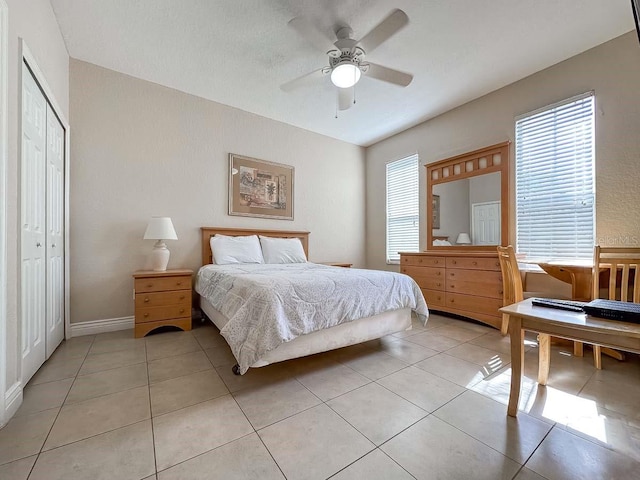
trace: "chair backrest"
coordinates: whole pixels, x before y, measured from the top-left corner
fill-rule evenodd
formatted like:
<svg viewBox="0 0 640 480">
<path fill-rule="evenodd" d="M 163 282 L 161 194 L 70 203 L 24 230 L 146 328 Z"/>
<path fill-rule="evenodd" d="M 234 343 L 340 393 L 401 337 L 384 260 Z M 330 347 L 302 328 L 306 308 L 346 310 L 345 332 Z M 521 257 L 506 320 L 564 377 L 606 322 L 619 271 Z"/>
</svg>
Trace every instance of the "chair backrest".
<svg viewBox="0 0 640 480">
<path fill-rule="evenodd" d="M 511 245 L 505 247 L 497 246 L 498 255 L 503 279 L 503 299 L 504 307 L 523 300 L 523 285 L 514 249 Z"/>
<path fill-rule="evenodd" d="M 609 270 L 609 281 L 607 286 L 603 286 L 603 288 L 608 288 L 608 299 L 612 300 L 631 301 L 635 303 L 640 303 L 640 248 L 630 247 L 601 247 L 597 245 L 594 248 L 594 263 L 592 285 L 592 299 L 600 298 L 600 273 L 604 270 Z"/>
</svg>

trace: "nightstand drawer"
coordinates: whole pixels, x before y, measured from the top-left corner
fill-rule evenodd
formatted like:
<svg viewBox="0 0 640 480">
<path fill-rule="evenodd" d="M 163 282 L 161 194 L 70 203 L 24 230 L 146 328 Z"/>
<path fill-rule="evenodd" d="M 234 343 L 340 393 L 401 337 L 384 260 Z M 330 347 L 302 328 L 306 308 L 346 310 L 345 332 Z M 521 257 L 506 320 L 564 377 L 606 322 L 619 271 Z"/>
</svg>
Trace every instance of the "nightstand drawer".
<svg viewBox="0 0 640 480">
<path fill-rule="evenodd" d="M 138 293 L 135 297 L 135 308 L 152 307 L 182 304 L 188 306 L 191 300 L 191 293 L 185 290 L 179 290 L 173 291 L 151 293 Z"/>
<path fill-rule="evenodd" d="M 135 323 L 141 323 L 167 319 L 173 319 L 183 317 L 191 317 L 191 309 L 190 305 L 182 305 L 177 305 L 153 307 L 136 308 L 135 313 Z"/>
<path fill-rule="evenodd" d="M 137 278 L 136 277 L 134 287 L 136 293 L 157 292 L 172 290 L 191 290 L 191 275 L 180 275 L 182 276 L 159 277 Z"/>
</svg>

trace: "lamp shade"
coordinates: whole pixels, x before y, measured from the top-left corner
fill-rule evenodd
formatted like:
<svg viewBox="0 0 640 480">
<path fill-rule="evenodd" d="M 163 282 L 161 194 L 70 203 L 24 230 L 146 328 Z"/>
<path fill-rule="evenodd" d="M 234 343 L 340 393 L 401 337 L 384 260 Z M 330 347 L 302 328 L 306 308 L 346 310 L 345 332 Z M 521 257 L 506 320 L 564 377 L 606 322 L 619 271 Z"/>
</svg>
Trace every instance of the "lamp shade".
<svg viewBox="0 0 640 480">
<path fill-rule="evenodd" d="M 166 240 L 177 240 L 177 236 L 170 217 L 152 217 L 149 222 L 143 238 L 145 239 Z"/>
<path fill-rule="evenodd" d="M 456 244 L 470 244 L 472 243 L 470 237 L 468 233 L 460 233 L 457 238 L 456 240 Z"/>
<path fill-rule="evenodd" d="M 353 86 L 359 81 L 361 74 L 359 67 L 356 64 L 349 60 L 345 60 L 334 67 L 331 73 L 331 80 L 334 85 L 340 88 L 348 88 Z"/>
</svg>

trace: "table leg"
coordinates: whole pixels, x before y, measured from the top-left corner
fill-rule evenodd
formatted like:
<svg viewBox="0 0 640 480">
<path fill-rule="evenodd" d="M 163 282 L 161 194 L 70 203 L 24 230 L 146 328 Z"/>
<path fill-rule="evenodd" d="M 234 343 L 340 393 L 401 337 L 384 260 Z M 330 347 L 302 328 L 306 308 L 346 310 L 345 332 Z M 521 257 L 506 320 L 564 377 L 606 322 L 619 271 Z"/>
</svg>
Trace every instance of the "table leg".
<svg viewBox="0 0 640 480">
<path fill-rule="evenodd" d="M 538 378 L 538 383 L 541 385 L 546 386 L 547 383 L 550 365 L 550 335 L 541 333 L 538 335 L 539 345 L 539 355 Z"/>
<path fill-rule="evenodd" d="M 511 348 L 511 361 L 512 365 L 510 393 L 508 407 L 508 415 L 515 417 L 517 414 L 521 385 L 524 363 L 524 332 L 522 329 L 522 318 L 510 315 L 509 320 L 509 329 Z"/>
</svg>

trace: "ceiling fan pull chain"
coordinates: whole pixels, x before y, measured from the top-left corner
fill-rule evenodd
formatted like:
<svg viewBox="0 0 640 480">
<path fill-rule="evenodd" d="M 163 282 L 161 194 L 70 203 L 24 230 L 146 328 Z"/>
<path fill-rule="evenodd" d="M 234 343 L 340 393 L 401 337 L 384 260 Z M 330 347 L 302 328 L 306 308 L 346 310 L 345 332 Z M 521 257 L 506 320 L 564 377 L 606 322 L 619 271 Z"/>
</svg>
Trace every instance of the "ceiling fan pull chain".
<svg viewBox="0 0 640 480">
<path fill-rule="evenodd" d="M 353 88 L 353 103 L 355 106 L 356 102 L 356 85 L 354 85 Z"/>
</svg>

